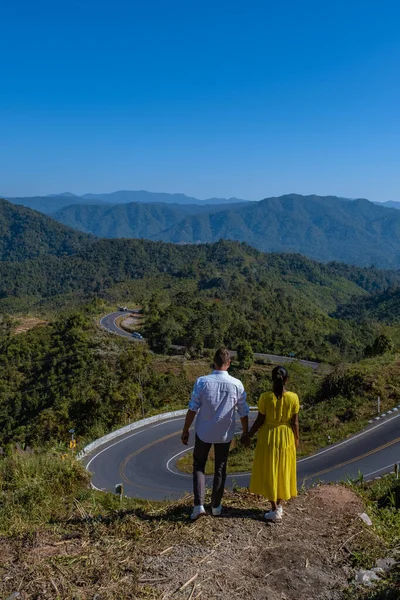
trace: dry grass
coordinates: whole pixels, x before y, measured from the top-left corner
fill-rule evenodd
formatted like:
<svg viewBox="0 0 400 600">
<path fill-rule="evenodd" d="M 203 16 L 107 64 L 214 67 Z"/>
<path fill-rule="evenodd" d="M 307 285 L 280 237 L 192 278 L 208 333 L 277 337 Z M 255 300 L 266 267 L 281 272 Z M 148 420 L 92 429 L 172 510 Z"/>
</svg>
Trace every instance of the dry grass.
<svg viewBox="0 0 400 600">
<path fill-rule="evenodd" d="M 39 326 L 44 326 L 48 324 L 48 322 L 39 318 L 35 317 L 27 316 L 17 316 L 16 318 L 17 322 L 17 326 L 14 330 L 14 334 L 24 333 L 33 328 Z"/>
<path fill-rule="evenodd" d="M 144 315 L 139 314 L 135 314 L 131 313 L 133 314 L 128 314 L 117 319 L 117 324 L 123 329 L 128 332 L 132 332 L 138 330 L 143 325 L 144 321 Z"/>
<path fill-rule="evenodd" d="M 381 543 L 373 532 L 367 529 L 356 515 L 363 510 L 363 503 L 351 490 L 338 486 L 325 486 L 301 495 L 286 506 L 283 525 L 267 525 L 262 518 L 265 502 L 243 491 L 227 494 L 224 501 L 225 510 L 222 518 L 205 517 L 192 524 L 188 519 L 192 499 L 187 497 L 178 502 L 162 505 L 151 504 L 129 509 L 112 509 L 100 516 L 96 514 L 95 499 L 98 495 L 90 493 L 84 501 L 74 503 L 65 519 L 37 529 L 29 534 L 0 538 L 1 566 L 0 598 L 19 590 L 21 600 L 36 599 L 110 600 L 129 599 L 193 599 L 200 596 L 208 600 L 238 598 L 278 600 L 340 599 L 350 573 L 351 552 L 361 543 L 372 545 Z"/>
</svg>

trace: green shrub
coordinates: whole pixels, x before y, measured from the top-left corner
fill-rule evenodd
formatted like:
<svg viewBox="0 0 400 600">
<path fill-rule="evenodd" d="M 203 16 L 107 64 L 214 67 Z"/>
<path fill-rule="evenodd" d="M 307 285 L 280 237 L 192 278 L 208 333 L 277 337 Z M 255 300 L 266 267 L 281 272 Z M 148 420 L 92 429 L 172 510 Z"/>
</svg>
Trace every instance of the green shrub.
<svg viewBox="0 0 400 600">
<path fill-rule="evenodd" d="M 68 505 L 72 505 L 74 498 L 81 494 L 89 485 L 89 475 L 72 455 L 62 455 L 56 451 L 38 452 L 16 450 L 0 458 L 0 531 L 7 533 L 15 533 L 27 528 L 65 517 L 65 510 Z"/>
</svg>

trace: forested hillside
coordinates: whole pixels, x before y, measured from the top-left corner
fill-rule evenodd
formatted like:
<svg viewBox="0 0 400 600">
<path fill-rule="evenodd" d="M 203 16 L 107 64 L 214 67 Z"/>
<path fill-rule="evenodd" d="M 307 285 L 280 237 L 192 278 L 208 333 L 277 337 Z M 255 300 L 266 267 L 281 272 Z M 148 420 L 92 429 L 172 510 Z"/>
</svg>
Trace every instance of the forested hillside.
<svg viewBox="0 0 400 600">
<path fill-rule="evenodd" d="M 400 323 L 400 287 L 395 286 L 387 289 L 379 293 L 369 295 L 363 298 L 357 297 L 340 307 L 336 313 L 339 318 L 344 318 L 350 320 L 355 320 L 359 322 L 366 321 L 375 321 L 390 324 Z"/>
<path fill-rule="evenodd" d="M 388 329 L 363 316 L 362 326 L 349 315 L 350 306 L 368 306 L 379 298 L 392 302 L 395 316 L 400 273 L 334 263 L 322 264 L 296 254 L 264 254 L 242 243 L 227 241 L 201 245 L 178 245 L 142 240 L 93 240 L 84 235 L 76 237 L 78 250 L 69 255 L 50 254 L 29 258 L 31 251 L 22 232 L 21 261 L 0 261 L 0 384 L 0 445 L 18 442 L 36 445 L 68 438 L 68 431 L 72 426 L 79 435 L 92 439 L 131 419 L 167 407 L 184 406 L 194 379 L 179 361 L 169 365 L 164 354 L 175 353 L 177 344 L 188 358 L 200 359 L 221 343 L 235 350 L 245 342 L 254 351 L 296 356 L 337 364 L 392 350 Z M 330 400 L 323 408 L 330 418 L 348 423 L 349 405 L 352 409 L 350 426 L 360 416 L 365 394 L 372 398 L 377 391 L 374 369 L 344 371 L 342 367 L 318 381 L 301 370 L 294 381 L 303 398 L 318 414 L 322 401 Z M 107 335 L 95 327 L 100 315 L 120 303 L 141 305 L 143 314 L 142 332 L 148 344 L 135 344 Z M 15 336 L 16 325 L 6 312 L 25 316 L 26 312 L 46 315 L 49 323 Z M 253 373 L 240 373 L 254 398 L 264 386 L 265 372 L 257 369 Z M 391 363 L 386 361 L 387 374 L 379 390 L 383 402 L 390 401 L 393 379 Z M 51 239 L 69 230 L 43 217 Z M 26 225 L 42 216 L 23 208 L 27 213 Z M 27 228 L 27 241 L 37 239 Z M 314 412 L 307 417 L 311 432 Z"/>
<path fill-rule="evenodd" d="M 16 313 L 34 309 L 40 313 L 76 308 L 95 297 L 104 298 L 113 303 L 131 299 L 143 306 L 146 316 L 144 334 L 152 348 L 158 352 L 167 352 L 172 345 L 180 345 L 195 353 L 222 343 L 234 348 L 243 341 L 249 342 L 255 351 L 285 354 L 291 352 L 302 358 L 336 361 L 342 358 L 353 360 L 359 358 L 379 333 L 379 326 L 367 320 L 361 328 L 348 319 L 346 311 L 354 304 L 362 306 L 378 293 L 387 294 L 390 286 L 400 286 L 400 272 L 347 266 L 339 263 L 321 264 L 296 254 L 264 254 L 242 243 L 228 241 L 199 245 L 178 245 L 142 240 L 96 239 L 73 231 L 36 212 L 2 201 L 4 231 L 2 261 L 0 265 L 0 311 Z"/>
<path fill-rule="evenodd" d="M 385 202 L 379 204 L 382 206 L 384 206 L 389 208 L 400 209 L 400 202 L 396 201 L 389 201 Z"/>
<path fill-rule="evenodd" d="M 50 215 L 52 213 L 63 208 L 64 207 L 83 203 L 82 198 L 71 193 L 63 193 L 61 194 L 57 194 L 44 196 L 22 197 L 9 197 L 4 198 L 13 204 L 18 205 Z M 89 198 L 84 201 L 85 204 L 102 204 L 103 202 L 99 199 L 91 201 Z"/>
<path fill-rule="evenodd" d="M 226 210 L 226 204 L 184 205 L 165 203 L 129 203 L 125 204 L 108 205 L 104 204 L 98 205 L 74 205 L 65 207 L 50 215 L 56 220 L 66 225 L 87 233 L 91 233 L 99 237 L 110 238 L 143 238 L 152 239 L 167 229 L 183 220 L 187 215 L 212 213 Z M 244 206 L 238 203 L 234 206 Z"/>
<path fill-rule="evenodd" d="M 58 223 L 46 216 L 21 206 L 16 206 L 0 198 L 0 261 L 22 261 L 40 256 L 49 255 L 59 256 L 70 255 L 91 242 L 90 238 Z"/>
<path fill-rule="evenodd" d="M 372 265 L 389 268 L 400 268 L 400 212 L 374 204 L 366 200 L 347 201 L 334 197 L 302 196 L 293 194 L 249 204 L 237 211 L 233 206 L 227 211 L 216 214 L 191 216 L 159 235 L 157 239 L 178 243 L 214 242 L 222 238 L 243 241 L 262 251 L 285 252 L 297 252 L 323 262 L 338 261 L 365 266 Z"/>
<path fill-rule="evenodd" d="M 190 386 L 183 372 L 181 376 L 154 372 L 151 354 L 145 346 L 136 344 L 127 344 L 120 340 L 97 335 L 92 312 L 99 308 L 95 302 L 84 309 L 68 316 L 60 317 L 47 326 L 36 327 L 25 334 L 14 335 L 15 326 L 11 320 L 4 317 L 0 318 L 0 448 L 5 442 L 25 442 L 39 446 L 50 440 L 65 440 L 72 426 L 78 434 L 94 438 L 108 431 L 128 418 L 140 418 L 141 412 L 159 409 L 172 400 L 183 403 L 190 392 Z"/>
<path fill-rule="evenodd" d="M 242 244 L 227 242 L 198 246 L 180 246 L 136 240 L 99 240 L 73 256 L 63 258 L 48 256 L 19 263 L 0 263 L 0 308 L 16 313 L 25 306 L 66 309 L 97 296 L 118 303 L 129 297 L 143 306 L 147 317 L 144 333 L 153 349 L 164 353 L 174 344 L 182 345 L 194 352 L 223 343 L 234 349 L 242 340 L 248 340 L 256 351 L 288 354 L 293 351 L 298 357 L 337 360 L 342 357 L 353 360 L 362 356 L 365 347 L 372 342 L 378 331 L 373 326 L 357 327 L 352 323 L 329 316 L 342 304 L 349 302 L 353 296 L 364 296 L 371 287 L 382 290 L 400 279 L 397 273 L 357 268 L 350 269 L 354 281 L 343 275 L 341 266 L 319 264 L 297 255 L 265 255 Z"/>
<path fill-rule="evenodd" d="M 177 205 L 159 204 L 130 204 L 119 204 L 114 206 L 104 205 L 74 205 L 66 207 L 52 214 L 52 218 L 66 225 L 87 233 L 91 233 L 104 238 L 151 238 L 179 221 L 191 211 Z"/>
<path fill-rule="evenodd" d="M 218 199 L 210 199 L 211 204 L 182 204 L 183 196 L 177 204 L 155 202 L 154 198 L 163 198 L 162 194 L 154 195 L 150 203 L 123 203 L 124 192 L 109 195 L 109 203 L 119 198 L 121 203 L 112 206 L 104 204 L 107 196 L 99 196 L 99 204 L 93 205 L 96 195 L 89 195 L 84 201 L 92 206 L 73 203 L 53 213 L 54 218 L 69 226 L 102 237 L 136 237 L 182 244 L 210 243 L 223 239 L 242 241 L 262 251 L 273 252 L 299 253 L 323 262 L 335 261 L 364 266 L 376 265 L 382 268 L 400 268 L 400 211 L 362 199 L 351 200 L 330 196 L 303 196 L 294 194 L 270 198 L 257 202 L 239 202 L 227 204 L 215 204 Z"/>
<path fill-rule="evenodd" d="M 94 240 L 87 244 L 88 237 L 76 238 L 82 241 L 81 249 L 70 256 L 61 257 L 48 255 L 14 264 L 4 261 L 0 265 L 0 293 L 2 297 L 38 294 L 47 297 L 77 290 L 89 293 L 107 289 L 110 285 L 128 280 L 170 275 L 177 280 L 208 278 L 218 284 L 218 278 L 225 273 L 244 277 L 249 281 L 263 277 L 277 285 L 286 283 L 306 293 L 308 289 L 313 290 L 313 301 L 325 307 L 335 306 L 351 298 L 352 294 L 382 290 L 400 281 L 400 273 L 396 271 L 385 271 L 372 268 L 353 267 L 336 263 L 324 265 L 298 255 L 282 254 L 263 254 L 245 244 L 230 241 L 201 245 L 179 245 L 141 240 L 114 239 L 110 240 Z M 29 258 L 29 252 L 23 256 L 21 250 L 21 258 Z"/>
<path fill-rule="evenodd" d="M 111 205 L 131 203 L 162 203 L 182 205 L 197 205 L 230 204 L 238 202 L 242 203 L 246 201 L 235 198 L 211 198 L 202 200 L 182 194 L 176 194 L 149 192 L 144 190 L 136 191 L 123 190 L 110 193 L 88 193 L 80 196 L 72 193 L 63 193 L 44 196 L 24 197 L 6 197 L 10 202 L 49 214 L 71 205 L 100 205 L 104 204 Z"/>
</svg>

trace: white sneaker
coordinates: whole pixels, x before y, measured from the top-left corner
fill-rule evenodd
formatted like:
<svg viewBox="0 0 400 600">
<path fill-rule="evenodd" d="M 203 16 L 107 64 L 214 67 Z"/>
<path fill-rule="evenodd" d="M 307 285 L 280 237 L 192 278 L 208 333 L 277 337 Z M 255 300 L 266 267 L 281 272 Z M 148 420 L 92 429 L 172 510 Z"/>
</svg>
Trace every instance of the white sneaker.
<svg viewBox="0 0 400 600">
<path fill-rule="evenodd" d="M 275 511 L 271 510 L 264 514 L 264 519 L 269 522 L 282 522 L 282 512 L 277 510 Z"/>
<path fill-rule="evenodd" d="M 203 505 L 196 505 L 198 506 L 194 506 L 193 510 L 190 516 L 190 520 L 194 521 L 198 519 L 200 517 L 206 515 L 206 512 Z"/>
<path fill-rule="evenodd" d="M 278 517 L 279 515 L 280 519 L 282 519 L 283 513 L 283 509 L 282 505 L 278 505 L 276 511 Z"/>
<path fill-rule="evenodd" d="M 212 515 L 215 517 L 217 517 L 221 515 L 222 511 L 222 504 L 220 504 L 217 508 L 212 507 Z"/>
</svg>

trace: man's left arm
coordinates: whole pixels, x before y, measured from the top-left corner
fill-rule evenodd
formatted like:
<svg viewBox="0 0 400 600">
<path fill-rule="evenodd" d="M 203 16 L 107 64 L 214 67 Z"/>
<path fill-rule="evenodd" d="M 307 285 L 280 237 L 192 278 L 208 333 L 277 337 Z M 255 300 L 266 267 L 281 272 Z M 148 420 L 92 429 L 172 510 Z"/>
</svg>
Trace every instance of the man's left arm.
<svg viewBox="0 0 400 600">
<path fill-rule="evenodd" d="M 181 440 L 184 445 L 188 445 L 189 437 L 189 430 L 191 426 L 196 415 L 196 412 L 195 412 L 189 408 L 186 415 L 185 421 L 182 432 L 181 439 Z"/>
<path fill-rule="evenodd" d="M 237 410 L 241 420 L 241 423 L 244 435 L 248 433 L 248 416 L 250 409 L 246 401 L 247 395 L 243 387 L 243 385 L 239 391 L 239 397 L 237 403 Z"/>
<path fill-rule="evenodd" d="M 186 416 L 185 421 L 182 432 L 181 440 L 184 445 L 188 445 L 189 437 L 189 430 L 197 413 L 197 412 L 201 405 L 200 396 L 199 383 L 197 380 L 194 386 L 189 404 L 189 408 Z"/>
</svg>

